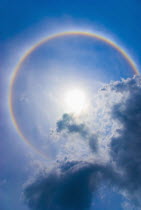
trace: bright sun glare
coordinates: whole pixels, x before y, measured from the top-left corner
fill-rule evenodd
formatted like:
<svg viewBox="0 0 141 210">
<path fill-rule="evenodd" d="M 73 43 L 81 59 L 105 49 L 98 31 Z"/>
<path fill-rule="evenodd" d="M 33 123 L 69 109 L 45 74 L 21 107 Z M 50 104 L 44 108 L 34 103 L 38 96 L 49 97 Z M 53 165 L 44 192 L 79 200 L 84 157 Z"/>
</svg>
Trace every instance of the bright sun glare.
<svg viewBox="0 0 141 210">
<path fill-rule="evenodd" d="M 81 112 L 86 110 L 87 104 L 86 95 L 84 91 L 79 89 L 74 89 L 67 91 L 65 94 L 64 100 L 66 109 L 66 111 L 74 114 L 80 114 Z"/>
</svg>

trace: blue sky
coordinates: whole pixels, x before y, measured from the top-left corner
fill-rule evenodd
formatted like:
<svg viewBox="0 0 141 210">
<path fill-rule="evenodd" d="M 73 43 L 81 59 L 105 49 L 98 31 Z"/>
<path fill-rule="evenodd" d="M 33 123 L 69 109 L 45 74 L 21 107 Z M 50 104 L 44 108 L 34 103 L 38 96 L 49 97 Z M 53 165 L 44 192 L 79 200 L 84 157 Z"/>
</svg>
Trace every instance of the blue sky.
<svg viewBox="0 0 141 210">
<path fill-rule="evenodd" d="M 51 162 L 47 161 L 33 150 L 29 148 L 29 146 L 23 142 L 12 123 L 8 105 L 8 92 L 9 84 L 14 65 L 18 62 L 19 58 L 26 50 L 43 37 L 52 33 L 53 32 L 59 32 L 71 29 L 77 30 L 82 29 L 86 30 L 97 31 L 116 41 L 129 53 L 137 65 L 140 72 L 141 63 L 140 59 L 141 49 L 140 37 L 141 37 L 141 0 L 106 0 L 79 0 L 71 1 L 59 0 L 29 1 L 31 0 L 19 1 L 1 0 L 0 5 L 0 49 L 0 69 L 1 73 L 0 82 L 0 94 L 1 98 L 0 113 L 1 118 L 0 127 L 0 210 L 9 210 L 13 209 L 26 210 L 31 209 L 23 202 L 23 192 L 24 184 L 42 168 Z M 107 188 L 104 193 L 108 196 L 101 201 L 99 197 L 94 200 L 95 206 L 91 209 L 112 209 L 114 210 L 123 209 L 122 203 L 123 197 L 116 192 L 111 191 L 107 193 Z M 32 138 L 36 138 L 35 132 L 29 124 L 28 117 L 34 115 L 33 108 L 27 118 L 26 114 L 22 119 L 20 114 L 18 120 L 24 124 L 24 129 L 27 130 L 26 126 L 31 130 L 28 134 Z M 38 74 L 34 77 L 31 73 L 31 76 L 36 84 L 39 80 L 41 84 L 43 78 L 39 78 Z M 111 69 L 110 70 L 111 79 L 115 80 L 120 78 L 120 76 L 126 78 L 126 75 L 120 75 L 116 78 Z M 20 92 L 22 85 L 22 79 L 23 75 L 21 73 L 21 79 L 17 85 L 16 89 Z M 50 144 L 51 151 L 53 158 L 56 154 L 56 147 L 54 147 Z M 43 125 L 42 131 L 45 132 L 45 122 L 43 120 L 40 125 Z M 42 47 L 42 58 L 39 63 L 47 59 L 43 57 L 44 49 Z M 79 69 L 77 76 L 81 75 L 84 70 Z M 17 103 L 16 105 L 17 110 L 23 109 Z M 44 91 L 40 94 L 41 102 L 44 95 Z M 29 90 L 32 86 L 27 86 L 27 93 Z M 37 141 L 40 142 L 40 133 L 38 138 Z M 127 67 L 125 63 L 121 68 Z M 112 199 L 108 204 L 107 199 Z M 66 78 L 62 78 L 62 84 Z M 90 75 L 87 81 L 90 82 Z M 47 137 L 43 136 L 43 141 Z M 43 110 L 44 107 L 38 107 Z M 107 49 L 103 47 L 103 51 Z M 30 120 L 34 122 L 34 118 Z M 45 101 L 43 99 L 42 105 Z M 26 125 L 26 118 L 28 122 Z M 60 73 L 63 74 L 64 70 Z M 59 50 L 59 44 L 57 45 Z M 35 58 L 33 56 L 33 62 Z M 103 82 L 109 82 L 108 80 Z"/>
</svg>

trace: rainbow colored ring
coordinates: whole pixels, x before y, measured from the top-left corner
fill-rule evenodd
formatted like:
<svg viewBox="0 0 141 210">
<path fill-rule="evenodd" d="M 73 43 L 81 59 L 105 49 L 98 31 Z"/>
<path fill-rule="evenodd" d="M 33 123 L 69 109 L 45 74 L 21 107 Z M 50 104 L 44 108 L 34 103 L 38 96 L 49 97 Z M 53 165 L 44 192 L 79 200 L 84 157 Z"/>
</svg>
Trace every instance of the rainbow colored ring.
<svg viewBox="0 0 141 210">
<path fill-rule="evenodd" d="M 86 32 L 77 31 L 74 31 L 70 32 L 65 32 L 52 35 L 47 37 L 36 44 L 27 51 L 20 60 L 16 67 L 15 68 L 11 79 L 9 93 L 8 101 L 10 110 L 11 117 L 14 125 L 18 133 L 26 143 L 32 147 L 35 151 L 46 157 L 46 155 L 44 154 L 32 145 L 30 142 L 24 135 L 20 129 L 15 117 L 12 104 L 13 94 L 13 88 L 17 75 L 20 70 L 20 68 L 26 59 L 32 52 L 45 43 L 56 38 L 63 36 L 77 35 L 84 36 L 88 36 L 99 40 L 104 42 L 108 44 L 114 48 L 119 52 L 121 53 L 121 54 L 129 64 L 132 67 L 134 74 L 139 75 L 139 72 L 136 66 L 136 65 L 129 55 L 120 47 L 112 41 L 100 35 L 92 33 Z"/>
</svg>

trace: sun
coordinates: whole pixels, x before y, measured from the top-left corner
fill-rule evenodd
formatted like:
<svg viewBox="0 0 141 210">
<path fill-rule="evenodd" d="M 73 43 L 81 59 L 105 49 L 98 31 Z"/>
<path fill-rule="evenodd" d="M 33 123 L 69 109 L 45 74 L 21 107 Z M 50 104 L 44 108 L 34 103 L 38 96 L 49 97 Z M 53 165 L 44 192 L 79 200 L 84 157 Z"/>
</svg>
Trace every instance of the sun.
<svg viewBox="0 0 141 210">
<path fill-rule="evenodd" d="M 65 92 L 64 98 L 65 108 L 66 110 L 65 111 L 69 113 L 78 114 L 82 113 L 82 112 L 86 111 L 87 107 L 87 99 L 86 94 L 83 90 L 76 88 L 72 88 L 74 89 L 71 89 Z"/>
</svg>

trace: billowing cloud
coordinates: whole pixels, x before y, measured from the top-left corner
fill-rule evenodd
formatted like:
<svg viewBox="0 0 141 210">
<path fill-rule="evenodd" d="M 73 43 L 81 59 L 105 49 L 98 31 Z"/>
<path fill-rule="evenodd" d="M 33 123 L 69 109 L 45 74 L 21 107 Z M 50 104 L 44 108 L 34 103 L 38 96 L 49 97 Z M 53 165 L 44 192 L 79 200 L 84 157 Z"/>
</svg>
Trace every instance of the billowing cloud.
<svg viewBox="0 0 141 210">
<path fill-rule="evenodd" d="M 119 170 L 121 170 L 124 175 L 125 182 L 124 186 L 127 191 L 132 198 L 137 202 L 141 203 L 139 198 L 141 195 L 141 139 L 141 77 L 135 77 L 135 78 L 120 82 L 116 84 L 113 88 L 114 90 L 126 95 L 128 95 L 127 99 L 123 100 L 121 103 L 114 105 L 112 111 L 112 115 L 113 119 L 117 120 L 121 125 L 122 123 L 122 128 L 117 130 L 118 136 L 111 139 L 111 156 Z"/>
<path fill-rule="evenodd" d="M 34 182 L 29 184 L 27 188 L 25 189 L 25 193 L 26 201 L 31 209 L 38 210 L 67 210 L 65 209 L 76 210 L 80 209 L 82 210 L 89 209 L 91 205 L 92 197 L 98 189 L 103 182 L 107 181 L 110 184 L 112 180 L 114 182 L 117 178 L 111 170 L 109 166 L 104 166 L 96 164 L 92 164 L 83 162 L 66 162 L 61 164 L 54 170 L 48 173 L 38 177 L 38 179 Z"/>
<path fill-rule="evenodd" d="M 103 115 L 97 115 L 102 116 L 101 119 L 102 128 L 105 126 L 104 132 L 101 132 L 100 137 L 104 141 L 101 142 L 95 128 L 90 129 L 85 122 L 78 122 L 73 115 L 64 114 L 61 119 L 57 122 L 57 132 L 60 134 L 64 132 L 69 136 L 78 135 L 82 141 L 85 141 L 92 150 L 93 158 L 84 160 L 79 157 L 80 161 L 72 161 L 67 158 L 62 162 L 55 165 L 54 169 L 41 175 L 26 187 L 24 192 L 26 201 L 29 207 L 34 210 L 79 210 L 79 209 L 83 210 L 90 209 L 91 202 L 101 185 L 106 184 L 111 187 L 113 187 L 126 198 L 135 205 L 135 209 L 141 209 L 141 204 L 140 200 L 141 192 L 141 132 L 141 77 L 137 76 L 132 78 L 118 82 L 113 82 L 101 89 L 104 94 L 107 101 L 111 101 L 111 105 L 109 109 L 109 104 L 103 106 Z M 95 159 L 95 155 L 100 157 L 101 147 L 105 147 L 110 158 L 104 164 L 101 160 Z M 116 123 L 114 127 L 108 125 L 105 119 L 108 119 L 111 123 Z M 128 205 L 124 205 L 124 208 L 129 209 L 134 209 L 134 207 L 130 208 Z M 102 157 L 104 158 L 104 153 Z"/>
</svg>

